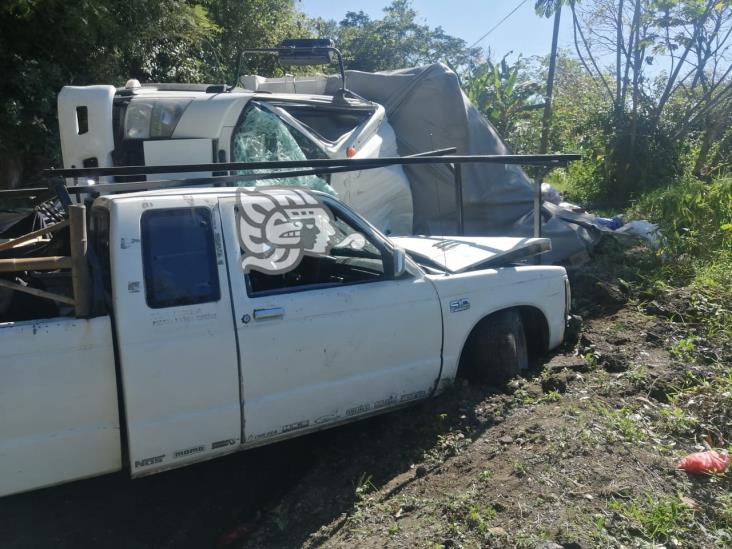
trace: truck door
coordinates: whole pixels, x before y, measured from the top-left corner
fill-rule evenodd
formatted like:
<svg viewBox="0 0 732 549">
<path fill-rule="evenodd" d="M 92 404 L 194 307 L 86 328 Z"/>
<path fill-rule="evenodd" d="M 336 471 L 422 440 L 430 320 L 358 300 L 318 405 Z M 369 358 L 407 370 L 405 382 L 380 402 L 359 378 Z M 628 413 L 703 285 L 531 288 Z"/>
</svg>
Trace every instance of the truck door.
<svg viewBox="0 0 732 549">
<path fill-rule="evenodd" d="M 407 273 L 398 280 L 390 275 L 391 247 L 355 216 L 331 201 L 336 244 L 327 255 L 304 257 L 296 269 L 282 274 L 266 274 L 253 270 L 246 275 L 242 267 L 243 254 L 238 235 L 237 198 L 219 200 L 239 346 L 244 417 L 243 438 L 247 444 L 256 444 L 290 435 L 296 431 L 312 430 L 428 396 L 438 378 L 441 364 L 442 329 L 439 302 L 433 286 L 420 276 Z M 348 243 L 360 239 L 363 245 L 360 253 L 354 254 Z"/>
<path fill-rule="evenodd" d="M 117 205 L 113 203 L 110 246 L 115 317 L 129 448 L 129 461 L 132 475 L 136 476 L 183 465 L 236 449 L 240 443 L 241 421 L 238 366 L 230 298 L 216 202 L 198 195 L 140 198 L 142 213 L 119 218 Z M 132 204 L 126 203 L 125 212 L 132 214 Z"/>
</svg>

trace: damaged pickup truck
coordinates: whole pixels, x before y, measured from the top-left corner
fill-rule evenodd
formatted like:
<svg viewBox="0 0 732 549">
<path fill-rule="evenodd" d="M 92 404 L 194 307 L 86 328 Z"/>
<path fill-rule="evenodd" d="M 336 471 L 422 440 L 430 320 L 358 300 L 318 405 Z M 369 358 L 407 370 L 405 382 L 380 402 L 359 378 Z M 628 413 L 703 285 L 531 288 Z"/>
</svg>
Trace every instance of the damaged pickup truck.
<svg viewBox="0 0 732 549">
<path fill-rule="evenodd" d="M 548 239 L 441 237 L 388 238 L 348 206 L 326 194 L 293 188 L 247 189 L 208 187 L 104 195 L 87 204 L 92 312 L 82 319 L 62 303 L 56 317 L 0 323 L 0 496 L 127 469 L 136 478 L 390 411 L 440 393 L 459 376 L 497 384 L 527 367 L 528 354 L 554 348 L 562 342 L 569 305 L 569 286 L 564 268 L 516 263 L 549 248 Z M 280 230 L 270 241 L 287 249 L 277 256 L 256 231 Z M 283 261 L 298 253 L 287 269 L 264 267 L 261 258 Z M 68 276 L 68 266 L 59 260 L 58 277 Z"/>
</svg>

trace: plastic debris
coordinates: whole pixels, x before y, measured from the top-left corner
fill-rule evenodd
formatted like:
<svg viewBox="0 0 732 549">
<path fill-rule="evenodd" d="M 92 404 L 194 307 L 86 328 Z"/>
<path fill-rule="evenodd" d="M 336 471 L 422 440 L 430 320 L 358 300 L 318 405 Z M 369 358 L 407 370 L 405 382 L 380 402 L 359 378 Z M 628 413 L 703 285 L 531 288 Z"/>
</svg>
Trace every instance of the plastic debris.
<svg viewBox="0 0 732 549">
<path fill-rule="evenodd" d="M 239 547 L 245 539 L 249 537 L 256 529 L 256 525 L 252 522 L 248 522 L 239 525 L 229 530 L 220 536 L 216 545 L 217 549 L 222 549 L 230 547 Z"/>
<path fill-rule="evenodd" d="M 620 227 L 616 232 L 621 233 L 639 236 L 648 242 L 654 247 L 659 247 L 661 243 L 661 237 L 658 225 L 651 223 L 646 220 L 634 220 Z"/>
<path fill-rule="evenodd" d="M 692 453 L 680 460 L 677 467 L 680 469 L 690 473 L 724 473 L 729 465 L 730 457 L 727 453 L 720 453 L 713 450 L 708 451 Z"/>
<path fill-rule="evenodd" d="M 599 216 L 594 219 L 597 223 L 608 228 L 612 230 L 616 230 L 622 227 L 623 223 L 622 218 L 617 216 L 612 218 L 599 217 Z"/>
<path fill-rule="evenodd" d="M 559 205 L 562 200 L 560 192 L 556 190 L 553 186 L 547 183 L 541 183 L 541 189 L 542 201 L 549 202 L 554 204 Z"/>
</svg>

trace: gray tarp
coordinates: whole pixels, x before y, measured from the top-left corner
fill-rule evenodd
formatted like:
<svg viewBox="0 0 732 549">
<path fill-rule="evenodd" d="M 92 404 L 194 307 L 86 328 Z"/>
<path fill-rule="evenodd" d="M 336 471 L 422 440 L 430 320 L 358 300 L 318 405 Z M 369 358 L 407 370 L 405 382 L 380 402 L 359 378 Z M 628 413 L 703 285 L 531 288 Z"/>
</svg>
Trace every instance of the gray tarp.
<svg viewBox="0 0 732 549">
<path fill-rule="evenodd" d="M 457 147 L 457 154 L 511 154 L 494 128 L 479 112 L 462 91 L 455 73 L 441 63 L 429 66 L 378 73 L 347 71 L 347 87 L 356 94 L 384 106 L 388 119 L 396 134 L 400 154 L 405 155 L 447 147 Z M 509 236 L 531 236 L 533 227 L 533 183 L 519 167 L 487 164 L 468 164 L 463 166 L 463 186 L 465 230 L 466 235 Z M 450 169 L 443 165 L 405 167 L 412 189 L 414 208 L 414 234 L 456 234 L 456 206 L 453 179 Z M 550 261 L 558 261 L 588 248 L 597 238 L 599 228 L 592 223 L 582 226 L 567 220 L 555 208 L 544 210 L 543 236 L 552 238 L 553 252 L 545 256 Z M 339 79 L 329 78 L 325 94 L 333 94 L 340 84 Z"/>
</svg>

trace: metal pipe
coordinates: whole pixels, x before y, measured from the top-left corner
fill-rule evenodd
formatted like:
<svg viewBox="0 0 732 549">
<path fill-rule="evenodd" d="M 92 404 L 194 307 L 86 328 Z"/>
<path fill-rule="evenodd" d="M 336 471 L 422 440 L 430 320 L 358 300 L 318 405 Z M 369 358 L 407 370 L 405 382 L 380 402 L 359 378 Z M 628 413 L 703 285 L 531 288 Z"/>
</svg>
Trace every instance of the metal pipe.
<svg viewBox="0 0 732 549">
<path fill-rule="evenodd" d="M 457 233 L 460 237 L 464 235 L 464 220 L 463 199 L 462 164 L 454 164 L 454 171 L 455 196 L 457 212 Z"/>
<path fill-rule="evenodd" d="M 534 195 L 533 210 L 534 224 L 533 235 L 537 238 L 541 237 L 541 179 L 537 179 L 535 183 Z"/>
<path fill-rule="evenodd" d="M 71 258 L 67 256 L 51 256 L 47 257 L 14 258 L 4 259 L 0 259 L 0 272 L 19 272 L 29 270 L 50 270 L 67 269 L 71 267 Z"/>
<path fill-rule="evenodd" d="M 375 166 L 436 164 L 481 163 L 516 165 L 559 166 L 582 158 L 580 154 L 550 154 L 546 155 L 472 155 L 440 156 L 432 155 L 424 156 L 387 157 L 368 159 L 324 159 L 253 162 L 238 162 L 203 164 L 155 166 L 126 166 L 122 167 L 55 169 L 44 170 L 43 176 L 63 178 L 84 177 L 143 175 L 169 173 L 182 173 L 206 171 L 261 170 L 276 169 L 346 167 L 353 171 Z"/>
</svg>

